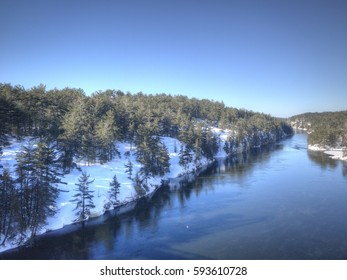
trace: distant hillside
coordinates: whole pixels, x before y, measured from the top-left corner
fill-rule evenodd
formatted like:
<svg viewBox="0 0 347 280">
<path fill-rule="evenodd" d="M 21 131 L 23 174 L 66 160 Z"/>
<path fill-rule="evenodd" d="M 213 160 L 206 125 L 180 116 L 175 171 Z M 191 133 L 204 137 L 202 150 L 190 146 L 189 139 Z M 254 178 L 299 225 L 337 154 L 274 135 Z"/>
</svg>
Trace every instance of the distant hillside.
<svg viewBox="0 0 347 280">
<path fill-rule="evenodd" d="M 217 102 L 205 99 L 201 100 L 180 95 L 174 96 L 165 94 L 147 95 L 142 93 L 132 94 L 114 90 L 99 91 L 88 97 L 82 89 L 66 88 L 60 90 L 56 89 L 47 91 L 43 84 L 27 90 L 21 86 L 13 86 L 9 84 L 0 84 L 0 148 L 6 146 L 8 136 L 13 136 L 19 138 L 27 136 L 37 137 L 56 144 L 62 155 L 61 159 L 64 169 L 70 169 L 74 157 L 82 158 L 89 162 L 106 162 L 118 155 L 113 142 L 127 141 L 139 146 L 153 141 L 153 137 L 163 136 L 174 137 L 185 143 L 193 150 L 199 150 L 205 157 L 212 158 L 216 152 L 216 143 L 209 127 L 216 127 L 230 130 L 230 140 L 234 146 L 247 139 L 250 148 L 260 146 L 279 139 L 293 132 L 286 122 L 265 114 L 225 106 L 222 102 Z M 153 145 L 154 151 L 158 152 L 157 145 Z"/>
<path fill-rule="evenodd" d="M 293 116 L 290 119 L 291 126 L 295 129 L 300 129 L 307 130 L 309 134 L 308 141 L 310 145 L 318 145 L 323 147 L 326 146 L 338 148 L 339 147 L 347 147 L 347 111 L 341 111 L 339 112 L 306 113 L 302 114 Z"/>
</svg>

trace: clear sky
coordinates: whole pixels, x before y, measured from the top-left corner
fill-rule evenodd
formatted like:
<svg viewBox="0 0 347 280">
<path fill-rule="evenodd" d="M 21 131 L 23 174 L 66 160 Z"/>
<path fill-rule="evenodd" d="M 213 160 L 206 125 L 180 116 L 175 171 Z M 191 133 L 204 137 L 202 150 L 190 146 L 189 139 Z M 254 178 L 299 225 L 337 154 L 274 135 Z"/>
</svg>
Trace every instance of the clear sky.
<svg viewBox="0 0 347 280">
<path fill-rule="evenodd" d="M 41 83 L 46 85 L 48 89 L 70 87 L 81 88 L 88 94 L 98 90 L 113 89 L 133 92 L 179 94 L 222 101 L 228 106 L 268 113 L 275 116 L 286 117 L 302 112 L 347 110 L 347 0 L 341 0 L 209 0 L 174 0 L 97 0 L 93 1 L 83 0 L 0 0 L 0 82 L 30 88 Z"/>
</svg>

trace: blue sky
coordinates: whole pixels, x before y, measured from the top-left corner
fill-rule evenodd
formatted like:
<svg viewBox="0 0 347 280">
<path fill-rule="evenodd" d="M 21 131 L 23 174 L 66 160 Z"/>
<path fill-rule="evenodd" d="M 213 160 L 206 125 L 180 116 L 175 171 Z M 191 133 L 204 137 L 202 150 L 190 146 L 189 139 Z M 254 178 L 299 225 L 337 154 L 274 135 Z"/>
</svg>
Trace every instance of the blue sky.
<svg viewBox="0 0 347 280">
<path fill-rule="evenodd" d="M 179 94 L 222 101 L 228 106 L 268 113 L 275 116 L 286 117 L 303 112 L 347 110 L 347 1 L 343 0 L 289 0 L 285 1 L 275 0 L 215 0 L 211 1 L 129 0 L 120 1 L 102 0 L 95 1 L 79 0 L 36 1 L 0 0 L 0 82 L 23 85 L 27 89 L 42 83 L 49 88 L 80 87 L 88 94 L 98 90 L 113 89 L 133 92 Z"/>
</svg>

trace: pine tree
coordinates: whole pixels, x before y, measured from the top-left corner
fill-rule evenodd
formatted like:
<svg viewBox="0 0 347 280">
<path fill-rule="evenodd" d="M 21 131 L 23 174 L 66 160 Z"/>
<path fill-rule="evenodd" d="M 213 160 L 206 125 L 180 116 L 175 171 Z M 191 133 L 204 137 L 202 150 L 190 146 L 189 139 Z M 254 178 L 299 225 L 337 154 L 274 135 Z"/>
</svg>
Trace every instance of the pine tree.
<svg viewBox="0 0 347 280">
<path fill-rule="evenodd" d="M 194 148 L 195 156 L 195 160 L 194 160 L 196 164 L 200 162 L 202 158 L 202 149 L 201 147 L 202 143 L 202 139 L 201 139 L 197 137 L 195 141 Z"/>
<path fill-rule="evenodd" d="M 230 142 L 229 139 L 225 141 L 224 144 L 223 149 L 228 156 L 231 152 Z"/>
<path fill-rule="evenodd" d="M 117 177 L 118 176 L 114 175 L 112 181 L 110 182 L 110 186 L 111 188 L 109 192 L 110 194 L 110 199 L 113 205 L 115 205 L 120 202 L 118 200 L 118 195 L 120 192 L 120 188 L 121 186 L 117 179 Z"/>
<path fill-rule="evenodd" d="M 187 168 L 189 163 L 192 162 L 192 156 L 190 146 L 186 145 L 184 148 L 182 144 L 180 149 L 179 156 L 179 164 L 184 167 L 185 171 Z"/>
<path fill-rule="evenodd" d="M 111 111 L 107 111 L 106 116 L 97 123 L 96 128 L 96 139 L 98 143 L 99 151 L 99 158 L 102 163 L 112 160 L 115 154 L 119 154 L 114 143 L 116 139 L 117 133 L 117 128 L 115 123 L 115 119 L 113 114 Z"/>
<path fill-rule="evenodd" d="M 79 183 L 74 184 L 79 188 L 75 189 L 76 193 L 73 197 L 74 197 L 74 199 L 70 201 L 76 203 L 76 209 L 75 207 L 77 219 L 74 221 L 84 221 L 88 219 L 90 215 L 90 210 L 95 207 L 94 203 L 93 202 L 93 194 L 92 194 L 94 191 L 89 190 L 89 185 L 95 181 L 93 180 L 89 180 L 90 175 L 89 175 L 84 171 L 82 171 L 82 173 L 79 179 Z"/>
<path fill-rule="evenodd" d="M 134 179 L 134 187 L 136 194 L 137 197 L 140 197 L 146 194 L 146 189 L 147 187 L 143 184 L 144 180 L 145 179 L 141 178 L 139 174 L 141 172 L 137 172 Z"/>
<path fill-rule="evenodd" d="M 83 97 L 85 98 L 78 98 L 74 103 L 74 105 L 69 112 L 65 114 L 61 128 L 64 132 L 59 136 L 61 149 L 63 154 L 64 169 L 68 170 L 72 167 L 73 157 L 76 156 L 87 161 L 88 164 L 96 160 L 96 148 L 95 123 L 94 108 L 93 103 L 90 99 Z"/>
<path fill-rule="evenodd" d="M 9 236 L 16 234 L 16 225 L 15 220 L 18 209 L 17 199 L 18 197 L 14 181 L 12 178 L 8 169 L 4 167 L 3 173 L 0 177 L 0 237 L 3 236 L 2 241 L 0 238 L 0 244 L 4 244 Z"/>
<path fill-rule="evenodd" d="M 129 174 L 128 175 L 128 179 L 132 179 L 133 165 L 131 161 L 130 162 L 130 158 L 127 163 L 125 165 L 125 173 Z"/>
<path fill-rule="evenodd" d="M 58 164 L 57 153 L 54 147 L 49 145 L 46 141 L 41 141 L 35 146 L 31 143 L 20 151 L 16 157 L 17 162 L 16 167 L 19 203 L 19 232 L 24 236 L 27 229 L 31 230 L 31 242 L 39 229 L 45 224 L 48 217 L 52 216 L 57 213 L 56 200 L 59 195 L 59 191 L 57 184 L 64 183 L 60 180 L 62 175 L 59 171 L 60 165 Z"/>
<path fill-rule="evenodd" d="M 213 133 L 211 130 L 206 131 L 203 132 L 202 139 L 201 148 L 204 156 L 208 159 L 213 159 L 214 155 L 218 152 L 219 148 L 219 146 L 217 138 Z"/>
<path fill-rule="evenodd" d="M 137 148 L 136 153 L 136 157 L 137 161 L 141 163 L 142 166 L 137 174 L 137 176 L 141 176 L 141 181 L 144 181 L 147 186 L 147 181 L 151 174 L 151 164 L 153 164 L 152 157 L 153 148 L 153 144 L 154 140 L 152 135 L 150 133 L 150 128 L 143 125 L 139 127 L 138 133 L 136 137 L 136 144 Z"/>
<path fill-rule="evenodd" d="M 34 164 L 34 169 L 32 173 L 35 179 L 32 190 L 32 193 L 34 200 L 33 208 L 31 214 L 32 215 L 31 224 L 32 238 L 36 235 L 37 230 L 46 224 L 47 218 L 56 214 L 57 213 L 56 200 L 58 198 L 60 190 L 58 189 L 57 184 L 63 183 L 61 179 L 62 174 L 59 171 L 60 166 L 58 162 L 56 149 L 43 140 L 37 144 L 37 147 L 34 152 L 33 162 Z"/>
<path fill-rule="evenodd" d="M 162 176 L 169 171 L 170 164 L 169 162 L 170 158 L 167 149 L 164 144 L 160 142 L 160 137 L 153 135 L 145 135 L 142 139 L 142 141 L 137 143 L 137 149 L 136 153 L 137 159 L 142 165 L 139 171 L 139 175 L 141 175 L 144 181 L 147 186 L 147 181 L 149 177 L 154 176 L 158 176 L 156 175 Z"/>
<path fill-rule="evenodd" d="M 29 145 L 22 148 L 20 152 L 16 154 L 16 160 L 17 162 L 15 171 L 17 175 L 16 183 L 18 186 L 18 192 L 19 206 L 18 221 L 19 231 L 21 235 L 21 238 L 25 238 L 26 229 L 27 230 L 31 224 L 33 207 L 34 203 L 33 188 L 35 180 L 34 171 L 34 154 L 35 150 L 33 144 L 29 142 Z"/>
<path fill-rule="evenodd" d="M 166 147 L 163 143 L 159 142 L 158 143 L 158 150 L 156 155 L 157 161 L 157 169 L 156 173 L 162 176 L 166 173 L 170 171 L 170 157 L 168 151 Z"/>
</svg>

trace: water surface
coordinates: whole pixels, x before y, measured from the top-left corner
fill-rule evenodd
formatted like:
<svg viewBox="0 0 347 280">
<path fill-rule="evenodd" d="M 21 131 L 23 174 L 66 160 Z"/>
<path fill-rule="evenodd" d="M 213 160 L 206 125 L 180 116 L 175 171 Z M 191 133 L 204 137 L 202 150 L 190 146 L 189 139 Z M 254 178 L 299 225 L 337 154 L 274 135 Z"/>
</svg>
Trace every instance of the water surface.
<svg viewBox="0 0 347 280">
<path fill-rule="evenodd" d="M 70 233 L 57 232 L 41 237 L 33 248 L 23 248 L 0 256 L 5 259 L 300 259 L 347 259 L 347 165 L 320 152 L 307 151 L 307 138 L 305 134 L 298 134 L 277 144 L 234 159 L 222 160 L 198 178 L 195 182 L 176 190 L 160 189 L 150 201 L 142 201 L 133 212 L 118 217 L 111 213 L 76 230 L 69 228 Z"/>
</svg>

